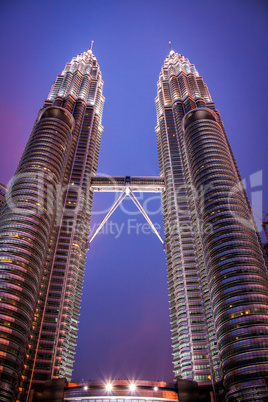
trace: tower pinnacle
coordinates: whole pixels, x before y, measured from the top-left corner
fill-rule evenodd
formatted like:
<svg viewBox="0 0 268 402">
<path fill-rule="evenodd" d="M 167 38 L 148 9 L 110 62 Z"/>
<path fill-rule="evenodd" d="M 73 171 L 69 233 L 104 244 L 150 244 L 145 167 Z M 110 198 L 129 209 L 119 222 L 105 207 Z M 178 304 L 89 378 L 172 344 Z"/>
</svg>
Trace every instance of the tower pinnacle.
<svg viewBox="0 0 268 402">
<path fill-rule="evenodd" d="M 169 41 L 170 49 L 170 53 L 168 54 L 173 55 L 175 53 L 173 49 L 172 48 L 171 41 Z"/>
<path fill-rule="evenodd" d="M 94 45 L 94 39 L 93 41 L 92 39 L 91 44 L 89 51 L 90 52 L 92 53 L 93 43 Z"/>
</svg>

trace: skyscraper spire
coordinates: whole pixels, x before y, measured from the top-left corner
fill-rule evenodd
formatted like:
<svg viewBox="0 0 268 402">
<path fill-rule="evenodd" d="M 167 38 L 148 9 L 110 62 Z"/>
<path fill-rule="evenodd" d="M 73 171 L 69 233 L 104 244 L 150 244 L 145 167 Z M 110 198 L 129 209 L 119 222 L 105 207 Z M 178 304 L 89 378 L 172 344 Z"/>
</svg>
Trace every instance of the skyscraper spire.
<svg viewBox="0 0 268 402">
<path fill-rule="evenodd" d="M 169 41 L 170 51 L 170 55 L 172 55 L 176 52 L 173 51 L 171 41 Z"/>
</svg>

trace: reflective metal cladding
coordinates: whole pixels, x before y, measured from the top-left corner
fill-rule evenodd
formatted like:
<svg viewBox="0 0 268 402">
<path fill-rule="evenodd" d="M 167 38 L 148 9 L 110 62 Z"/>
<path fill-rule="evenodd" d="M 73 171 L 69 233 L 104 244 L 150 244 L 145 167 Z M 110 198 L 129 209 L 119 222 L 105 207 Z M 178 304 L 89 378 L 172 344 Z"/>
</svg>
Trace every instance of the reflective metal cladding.
<svg viewBox="0 0 268 402">
<path fill-rule="evenodd" d="M 91 178 L 96 172 L 102 127 L 101 122 L 103 103 L 101 72 L 95 57 L 90 50 L 73 58 L 56 80 L 39 114 L 6 197 L 6 201 L 3 207 L 0 224 L 0 303 L 1 357 L 0 396 L 1 401 L 14 401 L 18 390 L 20 402 L 27 400 L 31 388 L 43 383 L 50 378 L 64 377 L 71 380 L 75 349 L 89 221 L 93 194 L 89 187 Z"/>
<path fill-rule="evenodd" d="M 163 204 L 167 257 L 174 370 L 176 378 L 196 381 L 202 386 L 211 383 L 217 398 L 222 380 L 225 388 L 225 401 L 254 401 L 267 399 L 268 353 L 268 282 L 261 244 L 252 215 L 250 207 L 219 113 L 215 108 L 206 85 L 193 65 L 181 55 L 171 51 L 164 63 L 159 78 L 156 102 L 157 112 L 157 136 L 161 176 L 165 178 L 166 190 L 163 194 Z"/>
</svg>

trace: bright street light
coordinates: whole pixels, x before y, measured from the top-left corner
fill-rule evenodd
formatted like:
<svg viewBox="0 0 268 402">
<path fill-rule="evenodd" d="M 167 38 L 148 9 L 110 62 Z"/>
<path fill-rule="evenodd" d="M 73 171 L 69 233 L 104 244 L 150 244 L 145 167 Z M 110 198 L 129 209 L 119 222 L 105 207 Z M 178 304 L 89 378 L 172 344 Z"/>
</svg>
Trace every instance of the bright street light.
<svg viewBox="0 0 268 402">
<path fill-rule="evenodd" d="M 136 390 L 136 385 L 133 383 L 131 383 L 129 387 L 130 391 L 133 392 Z"/>
<path fill-rule="evenodd" d="M 106 391 L 111 392 L 112 391 L 112 387 L 113 388 L 111 383 L 107 383 L 106 386 Z"/>
</svg>

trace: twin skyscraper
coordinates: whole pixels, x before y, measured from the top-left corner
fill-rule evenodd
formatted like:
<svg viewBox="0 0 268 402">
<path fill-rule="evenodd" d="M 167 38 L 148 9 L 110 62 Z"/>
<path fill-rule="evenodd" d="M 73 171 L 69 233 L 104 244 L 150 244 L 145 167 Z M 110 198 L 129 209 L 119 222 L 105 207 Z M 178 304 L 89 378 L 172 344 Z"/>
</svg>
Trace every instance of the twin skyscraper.
<svg viewBox="0 0 268 402">
<path fill-rule="evenodd" d="M 156 129 L 162 192 L 170 308 L 174 372 L 179 387 L 194 381 L 200 389 L 210 387 L 215 400 L 238 401 L 268 401 L 268 277 L 261 241 L 254 222 L 250 206 L 221 119 L 202 78 L 189 60 L 171 50 L 160 72 L 156 96 L 157 122 Z M 93 195 L 92 183 L 96 174 L 102 130 L 101 120 L 104 101 L 101 71 L 91 49 L 72 59 L 57 78 L 38 116 L 1 210 L 0 227 L 0 401 L 30 401 L 31 390 L 52 378 L 63 377 L 71 381 L 75 350 L 83 277 Z"/>
</svg>

